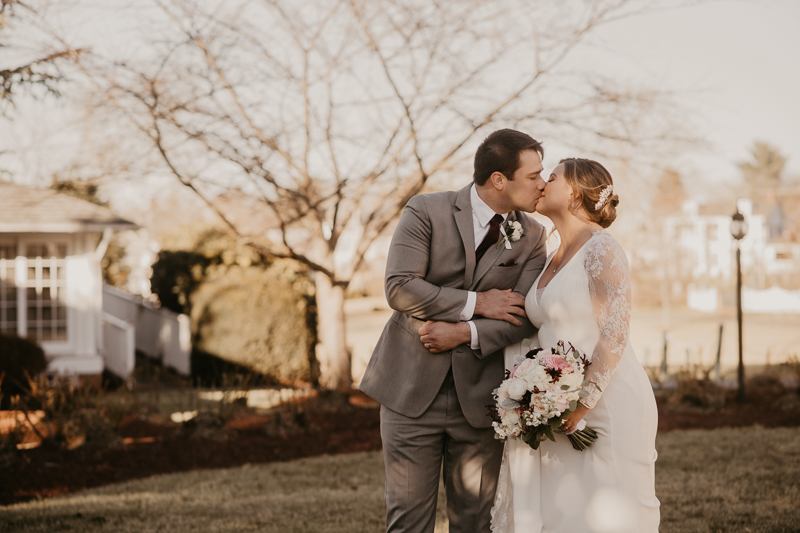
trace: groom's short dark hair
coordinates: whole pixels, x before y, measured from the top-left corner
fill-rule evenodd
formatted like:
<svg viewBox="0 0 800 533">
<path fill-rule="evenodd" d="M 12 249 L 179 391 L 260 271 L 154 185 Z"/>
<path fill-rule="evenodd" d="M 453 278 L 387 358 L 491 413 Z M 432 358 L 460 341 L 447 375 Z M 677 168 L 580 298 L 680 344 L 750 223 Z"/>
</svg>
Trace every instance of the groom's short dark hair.
<svg viewBox="0 0 800 533">
<path fill-rule="evenodd" d="M 513 174 L 520 168 L 519 154 L 525 150 L 535 150 L 543 159 L 544 151 L 541 143 L 524 133 L 510 129 L 501 129 L 490 134 L 481 144 L 475 154 L 473 180 L 478 185 L 484 185 L 494 172 L 499 172 L 505 175 L 509 180 L 513 180 Z"/>
</svg>

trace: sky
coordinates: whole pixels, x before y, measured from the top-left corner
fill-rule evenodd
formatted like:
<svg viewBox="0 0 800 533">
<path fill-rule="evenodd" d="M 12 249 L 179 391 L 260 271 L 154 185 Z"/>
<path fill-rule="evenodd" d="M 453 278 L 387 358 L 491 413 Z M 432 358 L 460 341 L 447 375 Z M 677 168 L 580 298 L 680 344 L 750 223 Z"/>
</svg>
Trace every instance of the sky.
<svg viewBox="0 0 800 533">
<path fill-rule="evenodd" d="M 613 23 L 600 29 L 592 39 L 593 47 L 580 49 L 570 60 L 571 65 L 580 68 L 594 68 L 606 75 L 610 74 L 629 84 L 653 85 L 673 92 L 695 133 L 709 142 L 709 148 L 687 151 L 669 163 L 684 175 L 691 193 L 705 195 L 718 183 L 737 183 L 741 176 L 735 163 L 748 159 L 754 141 L 760 140 L 775 146 L 788 160 L 786 170 L 788 175 L 800 176 L 800 74 L 797 57 L 800 49 L 800 0 L 711 0 L 695 6 L 665 10 Z M 40 174 L 39 181 L 49 174 L 48 163 L 41 158 L 59 151 L 41 147 L 51 142 L 69 150 L 57 132 L 59 115 L 46 107 L 26 106 L 29 127 L 20 119 L 14 127 L 0 129 L 0 149 L 11 144 L 25 148 L 26 164 L 16 167 Z M 108 15 L 104 4 L 87 11 L 83 23 Z M 99 31 L 119 35 L 119 29 L 110 17 L 102 25 L 92 24 Z M 552 161 L 572 154 L 564 147 L 553 146 L 547 158 Z M 102 35 L 94 35 L 92 40 L 105 40 Z M 129 8 L 125 16 L 136 16 Z"/>
<path fill-rule="evenodd" d="M 616 57 L 620 73 L 633 79 L 646 78 L 659 85 L 682 92 L 681 99 L 696 119 L 701 133 L 711 141 L 711 150 L 689 155 L 685 163 L 703 172 L 703 177 L 715 182 L 739 178 L 735 162 L 747 159 L 754 141 L 759 140 L 775 146 L 788 159 L 786 169 L 789 174 L 800 175 L 800 8 L 798 0 L 725 0 L 705 3 L 694 7 L 669 10 L 617 23 L 601 31 L 602 42 Z"/>
</svg>

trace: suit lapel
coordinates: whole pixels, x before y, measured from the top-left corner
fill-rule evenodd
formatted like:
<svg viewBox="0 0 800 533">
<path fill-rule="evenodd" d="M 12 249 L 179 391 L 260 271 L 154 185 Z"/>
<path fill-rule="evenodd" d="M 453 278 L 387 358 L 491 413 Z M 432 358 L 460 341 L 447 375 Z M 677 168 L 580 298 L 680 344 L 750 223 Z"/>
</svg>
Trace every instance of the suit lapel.
<svg viewBox="0 0 800 533">
<path fill-rule="evenodd" d="M 480 280 L 497 261 L 505 250 L 506 250 L 505 245 L 499 246 L 495 244 L 485 252 L 477 266 L 477 270 L 470 286 L 468 284 L 469 290 L 473 290 Z M 497 242 L 499 243 L 504 237 L 503 232 L 507 232 L 510 221 L 517 219 L 516 213 L 512 211 L 507 218 Z"/>
<path fill-rule="evenodd" d="M 472 283 L 476 265 L 472 207 L 470 200 L 470 187 L 473 185 L 468 185 L 459 192 L 455 205 L 456 209 L 454 216 L 461 237 L 465 252 L 466 261 L 465 270 L 464 287 L 470 287 Z"/>
</svg>

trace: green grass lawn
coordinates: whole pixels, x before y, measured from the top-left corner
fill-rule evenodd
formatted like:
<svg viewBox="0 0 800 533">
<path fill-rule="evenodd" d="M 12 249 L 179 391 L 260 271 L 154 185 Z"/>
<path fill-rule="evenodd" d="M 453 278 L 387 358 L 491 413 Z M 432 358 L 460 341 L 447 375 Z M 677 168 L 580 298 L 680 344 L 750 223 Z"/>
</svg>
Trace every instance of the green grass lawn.
<svg viewBox="0 0 800 533">
<path fill-rule="evenodd" d="M 65 496 L 0 508 L 0 532 L 43 532 L 60 531 L 140 533 L 146 531 L 192 532 L 199 531 L 320 532 L 332 533 L 379 532 L 383 530 L 383 466 L 380 452 L 299 460 L 288 463 L 255 465 L 223 470 L 208 470 L 154 477 Z M 669 432 L 658 436 L 657 492 L 662 504 L 662 532 L 800 532 L 800 428 L 760 429 L 762 428 L 703 430 Z M 440 513 L 437 531 L 446 531 L 445 516 Z"/>
</svg>

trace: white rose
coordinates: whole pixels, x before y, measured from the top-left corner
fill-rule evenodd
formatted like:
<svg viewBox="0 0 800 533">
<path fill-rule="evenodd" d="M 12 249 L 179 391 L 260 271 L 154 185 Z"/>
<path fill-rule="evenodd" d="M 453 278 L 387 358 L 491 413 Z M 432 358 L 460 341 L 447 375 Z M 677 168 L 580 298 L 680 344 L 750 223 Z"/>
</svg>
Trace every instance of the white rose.
<svg viewBox="0 0 800 533">
<path fill-rule="evenodd" d="M 560 398 L 554 402 L 554 407 L 559 411 L 557 412 L 562 413 L 565 411 L 569 408 L 569 402 L 566 398 L 562 397 L 558 397 Z"/>
<path fill-rule="evenodd" d="M 514 426 L 518 424 L 520 420 L 520 418 L 516 410 L 512 409 L 513 410 L 507 410 L 504 414 L 503 419 L 503 423 L 509 426 Z"/>
<path fill-rule="evenodd" d="M 512 241 L 516 241 L 520 239 L 523 233 L 522 227 L 520 223 L 515 221 L 511 223 L 510 227 L 513 230 L 510 238 Z"/>
<path fill-rule="evenodd" d="M 525 380 L 512 378 L 513 379 L 508 380 L 508 386 L 507 388 L 509 397 L 515 400 L 521 400 L 523 396 L 528 390 Z"/>
<path fill-rule="evenodd" d="M 509 397 L 508 388 L 509 381 L 508 380 L 501 383 L 500 387 L 494 391 L 495 396 L 497 400 L 498 405 L 503 409 L 513 409 L 519 407 L 519 403 L 515 401 Z"/>
<path fill-rule="evenodd" d="M 514 372 L 514 378 L 522 378 L 526 376 L 532 370 L 532 366 L 539 366 L 531 363 L 534 363 L 534 361 L 530 359 L 525 358 L 518 366 Z"/>
<path fill-rule="evenodd" d="M 541 365 L 536 364 L 531 366 L 530 370 L 525 375 L 525 379 L 529 390 L 533 390 L 534 387 L 538 387 L 541 391 L 546 387 L 550 380 L 544 369 Z"/>
</svg>

